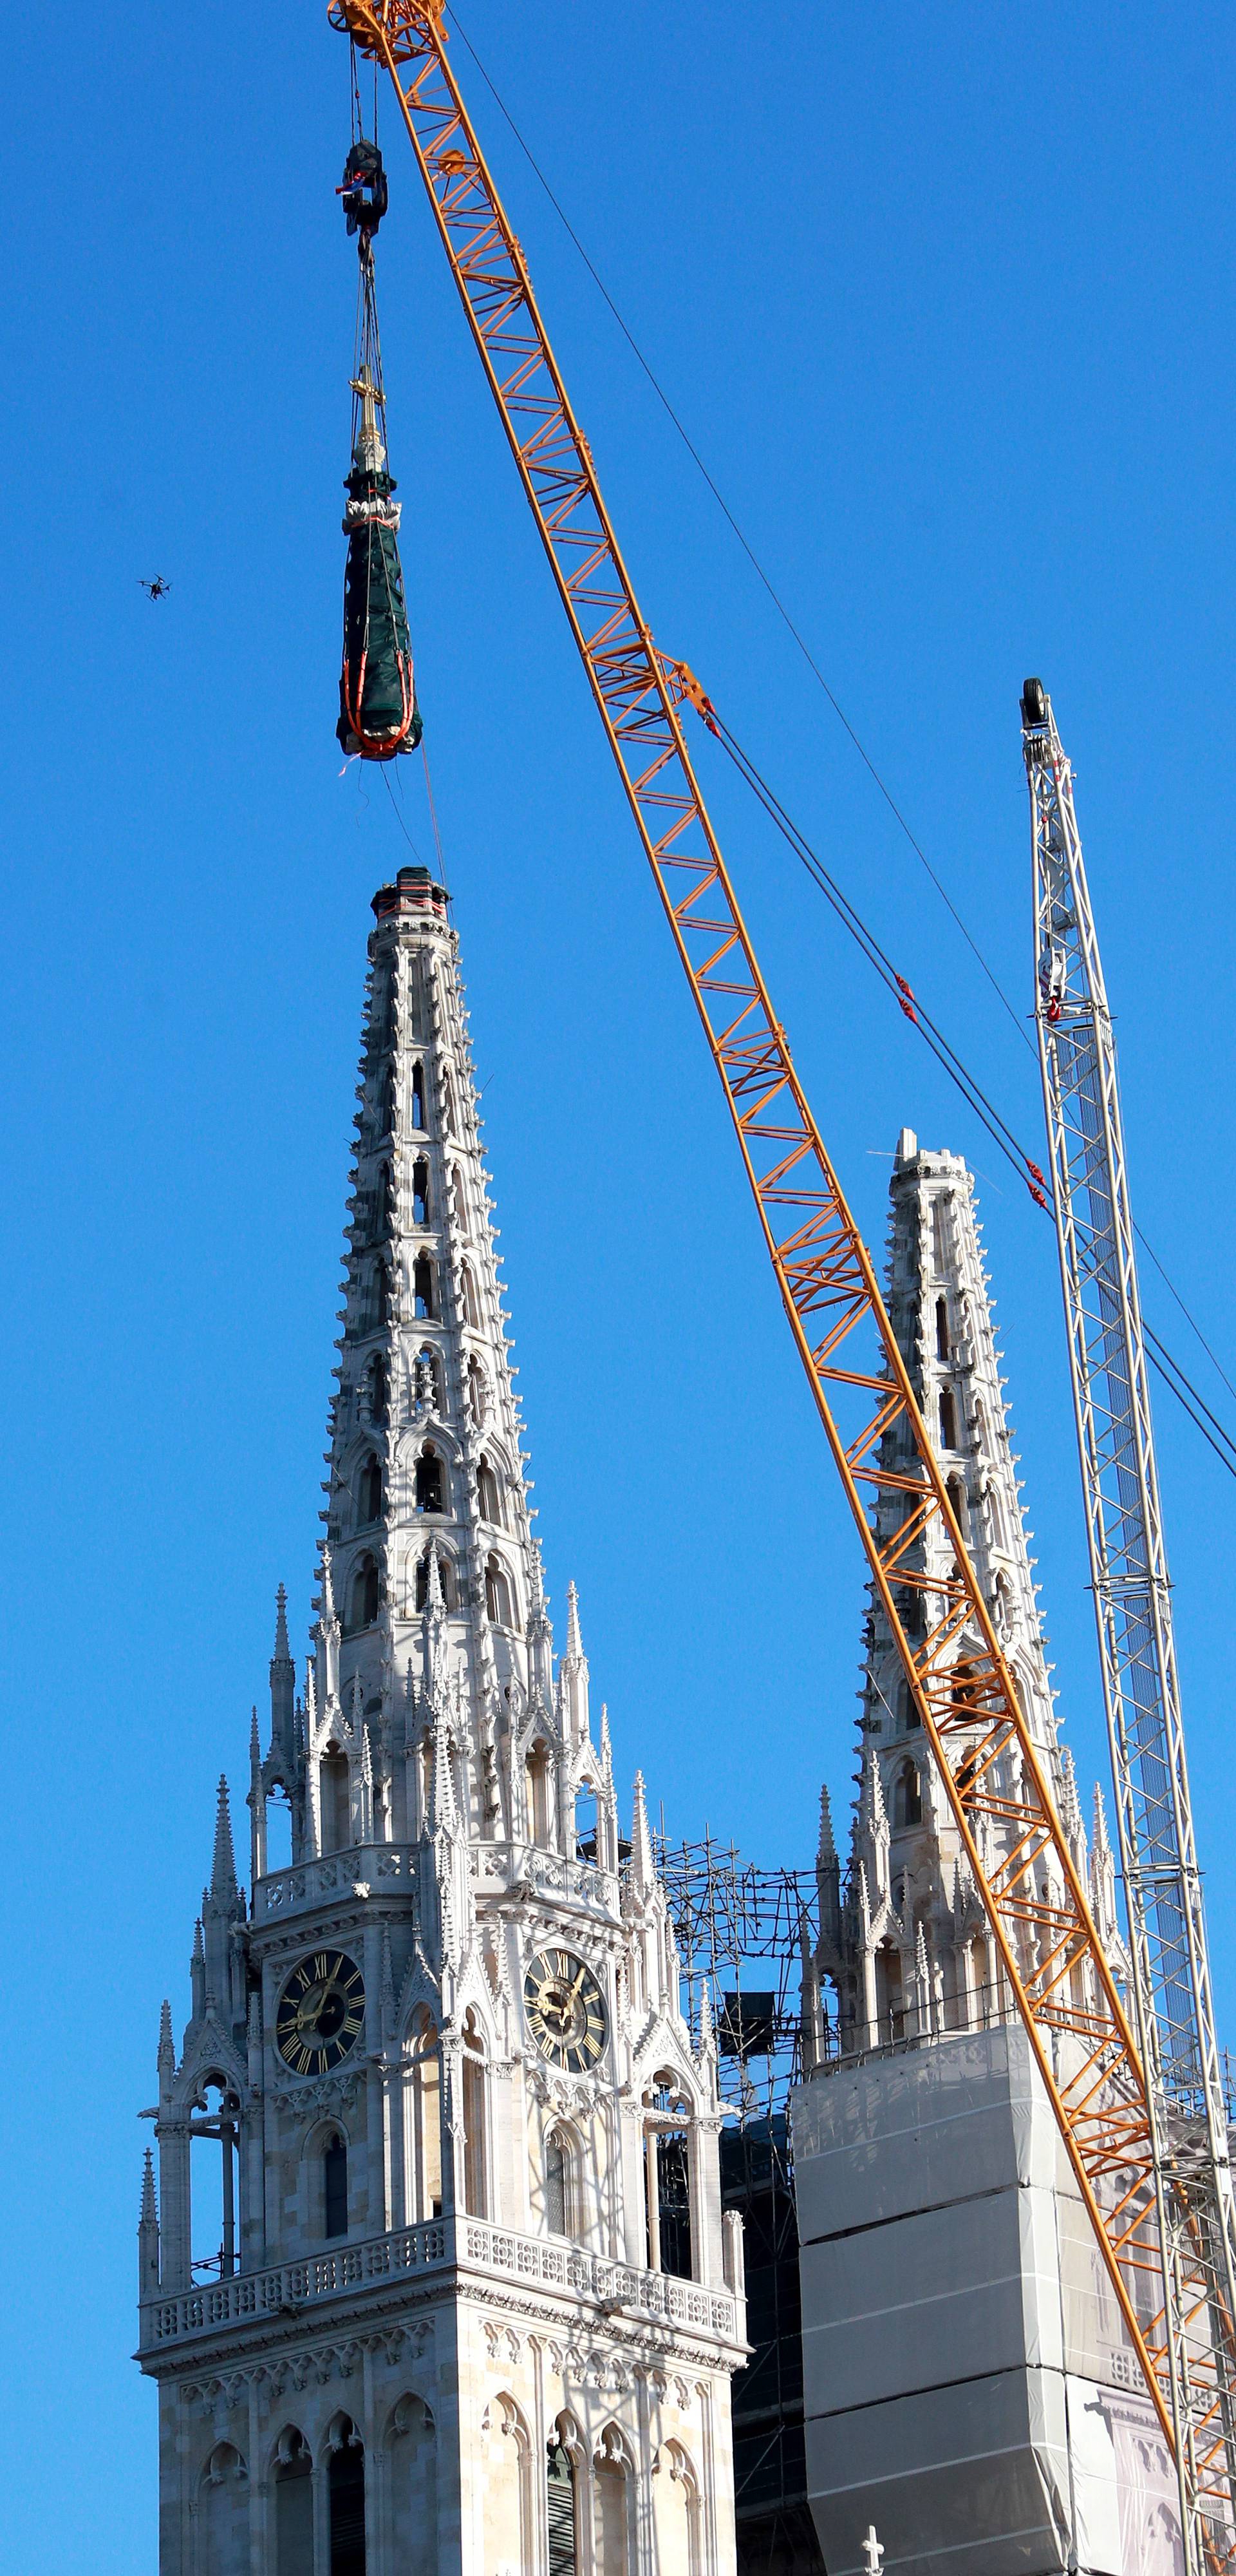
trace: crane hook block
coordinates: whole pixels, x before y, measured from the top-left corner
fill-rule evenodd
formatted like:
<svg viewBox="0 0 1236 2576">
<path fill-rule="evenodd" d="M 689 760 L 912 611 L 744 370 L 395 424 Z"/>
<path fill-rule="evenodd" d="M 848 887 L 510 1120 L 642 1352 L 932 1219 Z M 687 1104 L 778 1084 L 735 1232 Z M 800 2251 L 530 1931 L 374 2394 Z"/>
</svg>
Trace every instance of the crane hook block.
<svg viewBox="0 0 1236 2576">
<path fill-rule="evenodd" d="M 359 231 L 365 242 L 372 240 L 388 207 L 388 187 L 380 148 L 362 136 L 352 143 L 347 157 L 341 186 L 337 193 L 341 195 L 349 237 Z"/>
</svg>

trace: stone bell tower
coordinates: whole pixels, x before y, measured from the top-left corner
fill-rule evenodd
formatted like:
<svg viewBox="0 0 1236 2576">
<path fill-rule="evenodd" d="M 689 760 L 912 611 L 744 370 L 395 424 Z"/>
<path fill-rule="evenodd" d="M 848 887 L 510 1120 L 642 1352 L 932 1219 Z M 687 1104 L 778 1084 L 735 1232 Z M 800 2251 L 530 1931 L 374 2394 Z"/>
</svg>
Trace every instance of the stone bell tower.
<svg viewBox="0 0 1236 2576">
<path fill-rule="evenodd" d="M 638 1781 L 630 1843 L 621 1842 L 605 1711 L 594 1729 L 575 1592 L 556 1661 L 528 1489 L 456 952 L 445 892 L 417 867 L 375 896 L 314 1646 L 299 1695 L 280 1593 L 266 1750 L 255 1721 L 250 1751 L 251 1889 L 238 1887 L 225 1783 L 193 1953 L 191 2011 L 178 2052 L 167 2005 L 158 2050 L 158 2193 L 148 2157 L 139 2230 L 142 2366 L 160 2385 L 160 2576 L 654 2576 L 730 2576 L 734 2561 L 729 2379 L 745 2353 L 740 2232 L 719 2208 L 717 2056 L 707 1992 L 684 2019 L 678 1962 Z"/>
</svg>

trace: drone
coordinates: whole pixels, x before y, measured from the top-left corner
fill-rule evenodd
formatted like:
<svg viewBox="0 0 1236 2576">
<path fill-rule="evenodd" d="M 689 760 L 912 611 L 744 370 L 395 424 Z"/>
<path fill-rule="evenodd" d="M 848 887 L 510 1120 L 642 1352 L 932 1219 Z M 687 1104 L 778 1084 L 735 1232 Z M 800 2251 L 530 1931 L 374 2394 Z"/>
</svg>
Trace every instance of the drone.
<svg viewBox="0 0 1236 2576">
<path fill-rule="evenodd" d="M 139 584 L 152 600 L 156 600 L 168 594 L 171 586 L 162 576 L 157 576 L 152 579 L 139 578 Z"/>
</svg>

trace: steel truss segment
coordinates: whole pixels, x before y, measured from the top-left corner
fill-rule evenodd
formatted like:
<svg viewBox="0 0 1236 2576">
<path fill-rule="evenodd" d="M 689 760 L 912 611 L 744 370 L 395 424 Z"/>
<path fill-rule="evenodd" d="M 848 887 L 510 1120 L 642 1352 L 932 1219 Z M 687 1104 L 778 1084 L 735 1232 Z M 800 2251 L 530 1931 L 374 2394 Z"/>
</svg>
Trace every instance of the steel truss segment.
<svg viewBox="0 0 1236 2576">
<path fill-rule="evenodd" d="M 334 18 L 388 71 L 465 312 L 601 716 L 722 1083 L 786 1313 L 916 1706 L 1077 2179 L 1137 2358 L 1168 2440 L 1175 2439 L 1169 2398 L 1139 2322 L 1132 2283 L 1104 2215 L 1103 2194 L 1117 2152 L 1133 2198 L 1149 2207 L 1154 2192 L 1146 2092 L 1139 2055 L 1009 1671 L 964 1547 L 864 1241 L 850 1214 L 776 1020 L 696 779 L 677 710 L 687 685 L 661 665 L 621 556 L 592 464 L 535 303 L 524 257 L 505 215 L 449 65 L 440 18 L 432 0 L 334 0 Z M 1034 1995 L 1039 1922 L 992 1883 L 985 1826 L 969 1778 L 1000 1764 L 1002 1807 L 1051 1860 L 1055 1936 L 1074 1940 L 1095 1999 L 1086 2061 L 1103 2085 L 1103 2111 L 1079 2114 L 1072 2100 L 1057 2006 Z M 794 1295 L 798 1226 L 787 1241 L 779 1233 L 776 1184 L 762 1174 L 728 1043 L 734 1029 L 758 1011 L 761 1044 L 770 1051 L 805 1186 L 795 1190 L 795 1210 L 812 1202 L 837 1233 L 846 1308 L 818 1359 Z M 863 1499 L 862 1485 L 881 1477 L 854 1464 L 887 1443 L 890 1392 L 894 1391 L 922 1483 L 923 1551 L 938 1541 L 953 1572 L 932 1591 L 888 1563 Z M 605 563 L 615 605 L 607 636 L 622 629 L 621 680 L 582 624 L 570 546 L 565 519 L 587 510 L 594 567 Z M 746 1005 L 726 1035 L 686 903 L 673 892 L 673 871 L 687 863 L 709 888 L 709 941 L 722 936 L 747 980 L 720 988 Z M 546 477 L 521 430 L 506 384 L 494 315 L 500 312 L 508 352 L 517 354 L 520 411 L 536 396 L 561 455 L 574 454 L 575 468 Z M 982 1670 L 979 1688 L 945 1707 L 928 1676 L 963 1643 Z M 852 1332 L 875 1333 L 882 1363 L 875 1406 L 868 1368 L 838 1369 L 833 1356 Z M 659 747 L 654 767 L 638 770 L 628 751 L 631 691 L 650 712 L 640 732 Z M 907 1592 L 941 1613 L 926 1641 L 902 1617 Z M 683 862 L 670 846 L 692 827 L 708 855 Z M 467 241 L 486 240 L 485 282 L 470 274 Z M 859 1422 L 842 1428 L 834 1404 L 859 1410 Z M 679 818 L 668 835 L 659 817 L 667 809 Z"/>
<path fill-rule="evenodd" d="M 1035 912 L 1036 1017 L 1102 1679 L 1115 1779 L 1117 1829 L 1128 1911 L 1133 1995 L 1148 2092 L 1163 2310 L 1161 2349 L 1154 2355 L 1175 2422 L 1188 2576 L 1236 2563 L 1236 2215 L 1190 1802 L 1113 1034 L 1073 801 L 1071 775 L 1047 698 L 1023 703 L 1023 741 L 1030 790 Z"/>
</svg>

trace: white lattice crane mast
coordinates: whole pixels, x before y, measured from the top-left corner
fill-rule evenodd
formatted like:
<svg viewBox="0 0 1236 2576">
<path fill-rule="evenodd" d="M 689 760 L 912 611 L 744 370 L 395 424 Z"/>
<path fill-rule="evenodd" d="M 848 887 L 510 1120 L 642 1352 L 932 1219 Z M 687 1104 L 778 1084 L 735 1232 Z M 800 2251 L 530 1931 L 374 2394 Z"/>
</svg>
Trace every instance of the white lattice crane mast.
<svg viewBox="0 0 1236 2576">
<path fill-rule="evenodd" d="M 1073 802 L 1071 771 L 1043 685 L 1031 678 L 1022 697 L 1023 740 L 1032 816 L 1037 1025 L 1096 1618 L 1129 1924 L 1135 2016 L 1149 2097 L 1163 2271 L 1162 2311 L 1151 2332 L 1161 2338 L 1178 2432 L 1187 2567 L 1228 2565 L 1236 2538 L 1229 2525 L 1236 2389 L 1232 2329 L 1236 2308 L 1236 2215 L 1190 1798 L 1112 1027 Z"/>
</svg>

